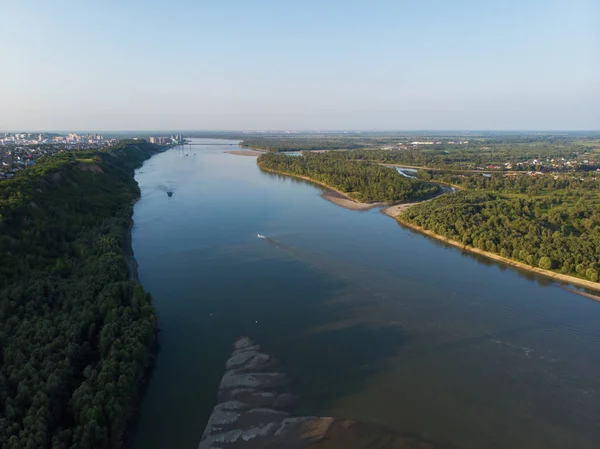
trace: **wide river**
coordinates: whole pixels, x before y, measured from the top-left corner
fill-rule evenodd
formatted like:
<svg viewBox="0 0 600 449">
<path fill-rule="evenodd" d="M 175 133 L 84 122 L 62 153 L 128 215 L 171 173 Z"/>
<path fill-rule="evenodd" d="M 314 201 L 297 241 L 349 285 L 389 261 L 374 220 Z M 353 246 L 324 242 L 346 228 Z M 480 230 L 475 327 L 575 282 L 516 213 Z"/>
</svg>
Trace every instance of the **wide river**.
<svg viewBox="0 0 600 449">
<path fill-rule="evenodd" d="M 159 316 L 161 351 L 142 407 L 135 449 L 195 449 L 215 401 L 218 384 L 235 338 L 246 334 L 280 359 L 294 380 L 294 390 L 301 398 L 301 413 L 345 417 L 384 424 L 401 431 L 416 433 L 466 449 L 597 449 L 600 445 L 600 304 L 569 292 L 543 279 L 448 247 L 406 229 L 377 210 L 360 212 L 343 209 L 321 198 L 321 188 L 305 182 L 262 172 L 256 165 L 256 158 L 224 153 L 235 148 L 230 141 L 197 139 L 196 145 L 174 148 L 147 161 L 135 174 L 143 195 L 134 208 L 133 246 L 142 283 L 153 296 Z M 257 239 L 257 233 L 267 235 L 272 241 Z"/>
</svg>

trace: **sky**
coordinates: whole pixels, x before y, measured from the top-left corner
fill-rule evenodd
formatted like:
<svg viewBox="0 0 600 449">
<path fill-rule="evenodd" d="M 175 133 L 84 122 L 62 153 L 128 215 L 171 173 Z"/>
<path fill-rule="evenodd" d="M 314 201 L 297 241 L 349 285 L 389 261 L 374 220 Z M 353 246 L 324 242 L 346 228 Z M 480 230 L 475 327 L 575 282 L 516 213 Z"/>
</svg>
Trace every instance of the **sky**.
<svg viewBox="0 0 600 449">
<path fill-rule="evenodd" d="M 0 0 L 0 131 L 89 130 L 560 130 L 600 130 L 600 0 L 295 0 L 76 0 Z"/>
</svg>

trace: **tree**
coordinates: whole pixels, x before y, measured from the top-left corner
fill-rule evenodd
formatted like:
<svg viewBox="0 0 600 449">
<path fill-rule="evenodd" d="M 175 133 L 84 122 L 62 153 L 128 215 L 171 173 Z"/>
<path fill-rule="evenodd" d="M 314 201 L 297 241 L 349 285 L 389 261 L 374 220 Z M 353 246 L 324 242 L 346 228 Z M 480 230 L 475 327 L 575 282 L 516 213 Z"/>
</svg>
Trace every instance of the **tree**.
<svg viewBox="0 0 600 449">
<path fill-rule="evenodd" d="M 553 268 L 553 264 L 551 259 L 549 257 L 545 256 L 544 256 L 542 257 L 541 257 L 538 263 L 539 267 L 543 269 L 549 270 Z"/>
</svg>

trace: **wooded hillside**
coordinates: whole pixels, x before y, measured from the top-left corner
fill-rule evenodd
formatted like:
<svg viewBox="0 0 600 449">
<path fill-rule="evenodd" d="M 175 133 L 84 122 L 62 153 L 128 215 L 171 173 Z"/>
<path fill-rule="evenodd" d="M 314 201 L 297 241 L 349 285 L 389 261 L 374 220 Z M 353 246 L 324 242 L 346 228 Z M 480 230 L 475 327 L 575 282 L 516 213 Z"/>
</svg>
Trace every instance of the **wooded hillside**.
<svg viewBox="0 0 600 449">
<path fill-rule="evenodd" d="M 129 280 L 126 250 L 133 203 L 139 194 L 132 170 L 160 149 L 143 141 L 126 141 L 109 150 L 66 153 L 39 160 L 36 165 L 21 172 L 12 180 L 0 182 L 0 447 L 8 449 L 43 448 L 116 448 L 122 445 L 148 369 L 152 365 L 157 331 L 156 316 L 150 297 L 137 282 Z"/>
</svg>

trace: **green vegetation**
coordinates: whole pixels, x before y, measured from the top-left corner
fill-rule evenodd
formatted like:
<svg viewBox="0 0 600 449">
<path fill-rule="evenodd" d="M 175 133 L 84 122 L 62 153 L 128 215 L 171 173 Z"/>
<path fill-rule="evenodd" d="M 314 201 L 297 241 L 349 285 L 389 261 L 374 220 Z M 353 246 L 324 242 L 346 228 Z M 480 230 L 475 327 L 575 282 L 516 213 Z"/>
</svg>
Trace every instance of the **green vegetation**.
<svg viewBox="0 0 600 449">
<path fill-rule="evenodd" d="M 401 221 L 413 224 L 455 241 L 530 265 L 597 282 L 600 270 L 600 143 L 597 133 L 549 135 L 532 133 L 500 135 L 483 134 L 455 136 L 439 134 L 431 136 L 390 135 L 356 136 L 268 136 L 243 140 L 243 144 L 272 151 L 346 149 L 357 148 L 351 151 L 338 151 L 321 154 L 305 152 L 300 159 L 270 153 L 259 158 L 259 165 L 278 171 L 309 177 L 339 189 L 359 201 L 416 200 L 434 195 L 431 182 L 456 186 L 460 191 L 411 207 L 400 216 Z M 411 183 L 379 164 L 412 166 L 417 168 L 417 178 L 425 184 Z"/>
<path fill-rule="evenodd" d="M 594 172 L 582 172 L 528 175 L 523 173 L 515 174 L 505 174 L 495 173 L 487 176 L 477 173 L 457 173 L 449 171 L 433 171 L 419 170 L 418 177 L 454 185 L 462 189 L 477 190 L 513 197 L 536 199 L 552 199 L 554 203 L 567 204 L 573 204 L 579 201 L 584 201 L 588 204 L 600 204 L 600 173 Z"/>
<path fill-rule="evenodd" d="M 359 150 L 351 152 L 346 152 L 346 158 L 353 160 L 377 161 L 384 163 L 434 168 L 473 171 L 571 171 L 575 170 L 590 171 L 600 167 L 600 141 L 594 146 L 590 140 L 586 146 L 583 142 L 559 143 L 531 143 L 507 144 L 470 142 L 464 145 L 459 145 L 444 143 L 439 145 L 415 146 L 408 144 L 403 144 L 397 150 Z"/>
<path fill-rule="evenodd" d="M 589 204 L 583 200 L 571 205 L 565 204 L 556 197 L 538 198 L 533 199 L 504 197 L 482 192 L 460 191 L 454 194 L 446 195 L 411 207 L 401 215 L 401 219 L 463 244 L 519 261 L 535 267 L 554 270 L 564 274 L 576 276 L 597 282 L 600 268 L 600 206 Z"/>
<path fill-rule="evenodd" d="M 245 137 L 240 145 L 243 147 L 263 150 L 277 152 L 300 151 L 354 149 L 369 147 L 385 142 L 385 140 L 380 141 L 373 138 L 351 137 L 327 136 L 312 135 L 309 137 L 304 137 L 300 138 L 296 137 L 267 136 L 263 137 Z"/>
<path fill-rule="evenodd" d="M 376 164 L 351 161 L 346 159 L 338 151 L 328 153 L 305 153 L 300 157 L 287 156 L 282 154 L 270 153 L 261 155 L 258 159 L 258 165 L 263 168 L 295 175 L 305 176 L 330 186 L 361 202 L 394 201 L 413 201 L 428 198 L 440 193 L 441 189 L 437 185 L 401 176 L 396 170 Z"/>
<path fill-rule="evenodd" d="M 122 446 L 148 372 L 153 363 L 157 329 L 156 316 L 150 297 L 137 282 L 129 280 L 126 253 L 133 202 L 140 193 L 132 175 L 135 168 L 159 149 L 143 141 L 126 141 L 108 150 L 65 153 L 41 159 L 9 181 L 0 182 L 0 446 L 7 449 L 42 448 L 114 448 Z"/>
<path fill-rule="evenodd" d="M 557 135 L 532 133 L 520 134 L 508 134 L 488 133 L 455 135 L 435 134 L 431 135 L 389 134 L 374 133 L 352 134 L 331 133 L 326 134 L 244 136 L 241 146 L 275 152 L 298 151 L 356 150 L 345 154 L 348 159 L 369 161 L 443 169 L 466 170 L 509 170 L 526 171 L 533 170 L 552 171 L 557 169 L 566 170 L 594 170 L 600 166 L 600 139 L 598 133 L 583 134 L 575 133 L 566 133 Z"/>
</svg>

